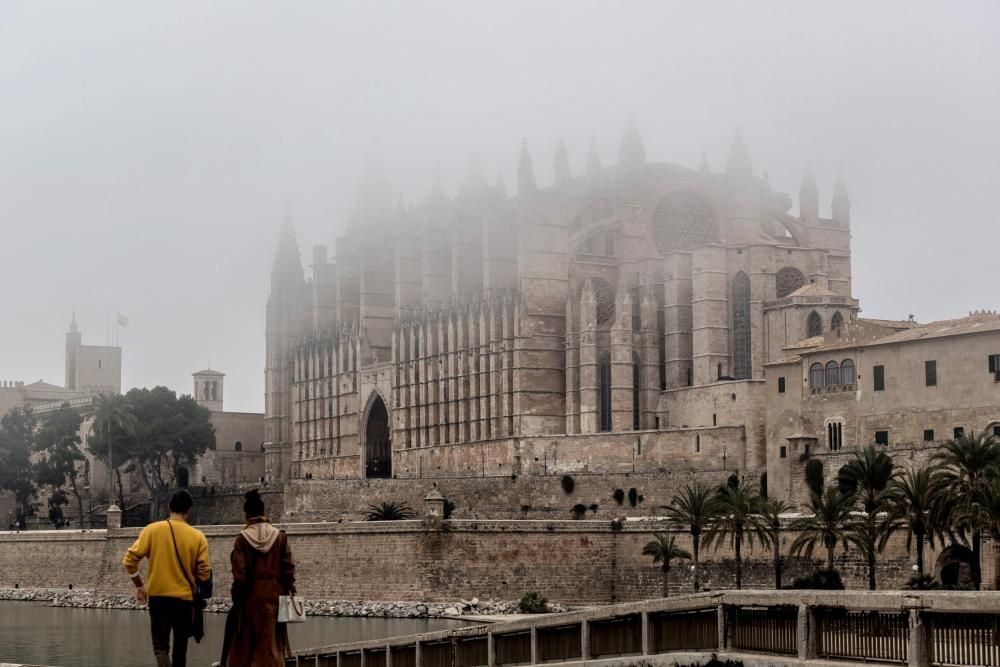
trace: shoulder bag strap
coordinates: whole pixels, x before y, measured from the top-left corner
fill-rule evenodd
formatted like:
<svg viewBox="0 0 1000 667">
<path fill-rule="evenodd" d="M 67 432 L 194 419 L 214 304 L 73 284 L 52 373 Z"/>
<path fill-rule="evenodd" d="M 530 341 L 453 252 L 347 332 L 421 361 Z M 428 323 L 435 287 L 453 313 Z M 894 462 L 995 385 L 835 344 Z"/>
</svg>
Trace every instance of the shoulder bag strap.
<svg viewBox="0 0 1000 667">
<path fill-rule="evenodd" d="M 183 574 L 192 591 L 193 599 L 198 598 L 198 592 L 196 586 L 189 575 L 187 567 L 185 566 L 181 557 L 177 546 L 176 539 L 170 520 L 168 518 L 167 522 L 170 529 L 174 549 L 177 560 Z"/>
</svg>

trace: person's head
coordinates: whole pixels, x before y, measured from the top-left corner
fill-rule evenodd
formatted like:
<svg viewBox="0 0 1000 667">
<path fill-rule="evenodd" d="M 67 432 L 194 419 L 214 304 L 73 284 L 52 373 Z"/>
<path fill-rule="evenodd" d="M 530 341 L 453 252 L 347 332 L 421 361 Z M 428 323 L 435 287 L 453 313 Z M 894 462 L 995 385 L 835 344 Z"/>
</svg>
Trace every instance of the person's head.
<svg viewBox="0 0 1000 667">
<path fill-rule="evenodd" d="M 265 507 L 262 499 L 257 489 L 253 489 L 245 494 L 244 511 L 247 518 L 253 518 L 265 515 Z"/>
<path fill-rule="evenodd" d="M 173 494 L 169 502 L 169 509 L 171 513 L 187 517 L 193 506 L 193 500 L 190 494 L 185 490 L 179 490 Z"/>
</svg>

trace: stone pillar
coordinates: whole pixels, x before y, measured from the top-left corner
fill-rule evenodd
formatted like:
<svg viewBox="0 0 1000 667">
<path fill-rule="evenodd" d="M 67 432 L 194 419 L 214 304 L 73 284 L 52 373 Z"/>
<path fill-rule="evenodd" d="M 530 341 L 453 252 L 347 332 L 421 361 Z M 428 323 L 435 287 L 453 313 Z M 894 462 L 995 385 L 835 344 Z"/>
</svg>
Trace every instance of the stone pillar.
<svg viewBox="0 0 1000 667">
<path fill-rule="evenodd" d="M 596 338 L 597 302 L 590 282 L 588 280 L 581 291 L 579 347 L 579 379 L 580 427 L 581 433 L 596 433 L 599 428 L 598 362 Z"/>
<path fill-rule="evenodd" d="M 813 659 L 817 656 L 816 631 L 815 619 L 812 610 L 805 604 L 798 605 L 797 628 L 797 642 L 798 658 L 801 660 L 808 660 Z"/>
<path fill-rule="evenodd" d="M 539 656 L 538 635 L 537 626 L 532 624 L 530 631 L 531 660 L 531 664 L 535 665 L 539 664 Z"/>
<path fill-rule="evenodd" d="M 640 315 L 642 331 L 640 335 L 641 345 L 640 356 L 641 360 L 640 373 L 640 428 L 645 429 L 651 429 L 655 427 L 655 413 L 659 392 L 659 382 L 657 316 L 657 308 L 652 285 L 648 283 L 641 291 L 641 300 Z"/>
<path fill-rule="evenodd" d="M 632 414 L 632 303 L 626 283 L 622 280 L 618 289 L 615 323 L 611 330 L 611 383 L 612 431 L 617 432 L 632 430 L 633 421 Z"/>
<path fill-rule="evenodd" d="M 729 375 L 729 311 L 727 294 L 728 284 L 725 249 L 719 246 L 707 246 L 694 251 L 692 276 L 692 345 L 695 386 L 707 385 L 716 381 L 720 375 Z"/>
<path fill-rule="evenodd" d="M 687 386 L 692 364 L 692 254 L 685 252 L 675 252 L 665 259 L 664 303 L 664 340 L 667 389 L 672 389 Z"/>
<path fill-rule="evenodd" d="M 641 618 L 641 649 L 642 655 L 651 655 L 652 651 L 649 612 L 643 611 L 640 616 Z"/>
<path fill-rule="evenodd" d="M 586 619 L 581 622 L 581 661 L 587 661 L 591 659 L 591 649 L 590 628 L 590 624 Z"/>
<path fill-rule="evenodd" d="M 120 529 L 122 526 L 122 510 L 115 504 L 111 504 L 108 508 L 106 513 L 107 517 L 107 530 L 113 530 Z"/>
<path fill-rule="evenodd" d="M 481 305 L 478 316 L 479 322 L 478 330 L 479 338 L 479 396 L 480 436 L 483 440 L 492 438 L 491 401 L 491 367 L 489 315 L 490 307 L 489 301 L 485 301 Z"/>
<path fill-rule="evenodd" d="M 717 610 L 718 648 L 720 652 L 725 651 L 729 649 L 728 615 L 726 607 L 720 600 Z"/>
<path fill-rule="evenodd" d="M 907 663 L 908 667 L 926 667 L 930 664 L 931 652 L 931 633 L 930 622 L 925 620 L 920 609 L 910 609 L 908 621 L 908 656 Z"/>
<path fill-rule="evenodd" d="M 573 307 L 574 303 L 572 296 L 567 300 L 566 309 L 567 332 L 565 341 L 566 353 L 565 359 L 566 387 L 566 420 L 565 429 L 567 434 L 580 433 L 580 407 L 579 382 L 579 318 L 575 316 Z"/>
</svg>

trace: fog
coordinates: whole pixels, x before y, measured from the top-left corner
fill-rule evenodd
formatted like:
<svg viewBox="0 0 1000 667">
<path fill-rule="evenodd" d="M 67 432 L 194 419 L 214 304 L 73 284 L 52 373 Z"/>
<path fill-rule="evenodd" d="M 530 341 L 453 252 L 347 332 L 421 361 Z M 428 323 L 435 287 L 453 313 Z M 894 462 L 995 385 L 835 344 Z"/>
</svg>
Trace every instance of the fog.
<svg viewBox="0 0 1000 667">
<path fill-rule="evenodd" d="M 581 173 L 590 136 L 596 137 L 604 164 L 613 163 L 626 121 L 634 114 L 650 160 L 696 167 L 703 149 L 713 169 L 722 169 L 737 126 L 749 146 L 755 172 L 767 170 L 773 189 L 797 195 L 803 167 L 810 163 L 820 185 L 821 215 L 828 216 L 834 177 L 843 170 L 852 201 L 854 291 L 866 316 L 934 320 L 997 306 L 996 250 L 1000 245 L 1000 3 L 994 2 L 512 2 L 264 2 L 52 2 L 1 0 L 0 5 L 0 262 L 0 379 L 63 383 L 63 335 L 75 310 L 86 343 L 105 344 L 110 320 L 119 312 L 131 321 L 121 332 L 125 387 L 161 384 L 190 393 L 190 373 L 209 365 L 226 373 L 226 409 L 263 410 L 264 311 L 274 244 L 287 201 L 306 264 L 313 244 L 330 244 L 344 228 L 366 157 L 377 151 L 395 192 L 409 202 L 421 199 L 439 169 L 447 194 L 454 195 L 473 152 L 511 187 L 521 140 L 527 138 L 541 186 L 551 183 L 553 147 L 565 139 L 574 173 Z"/>
</svg>

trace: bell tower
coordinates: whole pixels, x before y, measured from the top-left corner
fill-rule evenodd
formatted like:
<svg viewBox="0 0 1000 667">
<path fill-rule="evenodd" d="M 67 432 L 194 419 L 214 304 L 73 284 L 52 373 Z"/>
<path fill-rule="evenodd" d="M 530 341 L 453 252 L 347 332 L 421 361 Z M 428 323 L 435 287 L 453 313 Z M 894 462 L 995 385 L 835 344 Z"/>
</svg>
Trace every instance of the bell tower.
<svg viewBox="0 0 1000 667">
<path fill-rule="evenodd" d="M 223 412 L 224 373 L 215 370 L 207 369 L 193 373 L 194 389 L 193 395 L 197 403 L 213 412 Z"/>
</svg>

